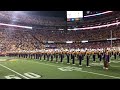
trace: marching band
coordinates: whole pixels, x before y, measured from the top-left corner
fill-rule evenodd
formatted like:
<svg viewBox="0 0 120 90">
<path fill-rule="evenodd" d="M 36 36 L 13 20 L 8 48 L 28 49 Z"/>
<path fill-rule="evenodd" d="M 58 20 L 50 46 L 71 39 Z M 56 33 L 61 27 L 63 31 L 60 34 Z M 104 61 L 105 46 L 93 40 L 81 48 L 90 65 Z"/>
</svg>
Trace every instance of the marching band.
<svg viewBox="0 0 120 90">
<path fill-rule="evenodd" d="M 120 50 L 110 49 L 42 49 L 44 50 L 28 51 L 24 51 L 26 50 L 22 51 L 6 52 L 5 55 L 11 57 L 25 58 L 36 59 L 42 60 L 42 58 L 47 61 L 51 61 L 53 62 L 55 58 L 55 62 L 57 63 L 59 62 L 63 63 L 64 61 L 65 56 L 67 60 L 66 63 L 69 64 L 70 64 L 70 59 L 71 61 L 71 62 L 74 66 L 76 64 L 76 60 L 78 60 L 79 67 L 80 66 L 82 66 L 82 61 L 85 60 L 86 60 L 86 67 L 90 67 L 90 59 L 91 61 L 96 62 L 97 57 L 100 63 L 102 60 L 104 65 L 103 68 L 104 69 L 108 69 L 110 61 L 110 59 L 113 55 L 114 59 L 117 59 L 117 56 L 120 57 Z M 92 57 L 92 60 L 91 59 Z"/>
</svg>

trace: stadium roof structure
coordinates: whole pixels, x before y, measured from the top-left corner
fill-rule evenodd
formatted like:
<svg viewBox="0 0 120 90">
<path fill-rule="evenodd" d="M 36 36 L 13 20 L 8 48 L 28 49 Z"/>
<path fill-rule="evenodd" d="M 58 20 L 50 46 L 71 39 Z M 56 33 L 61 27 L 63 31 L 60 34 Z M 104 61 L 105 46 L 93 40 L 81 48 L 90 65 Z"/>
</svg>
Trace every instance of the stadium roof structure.
<svg viewBox="0 0 120 90">
<path fill-rule="evenodd" d="M 28 27 L 36 26 L 40 26 L 41 28 L 41 25 L 46 26 L 66 26 L 65 22 L 66 22 L 64 18 L 62 17 L 65 16 L 65 11 L 0 11 L 0 21 L 1 19 L 0 23 L 7 24 L 19 25 L 24 26 L 30 26 Z M 111 17 L 112 14 L 113 16 L 114 19 L 116 17 L 113 15 L 120 15 L 120 13 L 119 13 L 115 11 L 109 11 L 107 12 L 112 12 L 109 17 L 110 17 Z M 82 22 L 79 23 L 84 26 L 84 22 L 86 24 L 88 22 L 97 21 L 97 20 L 85 20 Z M 97 13 L 98 16 L 98 13 L 102 13 L 102 15 L 103 17 L 99 17 L 99 18 L 108 17 L 108 16 L 103 15 L 103 14 L 107 14 L 103 12 L 99 12 Z M 89 16 L 92 16 L 96 15 L 96 13 L 94 10 L 93 15 L 90 15 L 90 14 L 85 17 Z M 50 17 L 47 16 L 52 16 Z M 59 16 L 57 17 L 54 16 Z M 119 14 L 115 14 L 117 13 Z M 88 24 L 89 26 L 89 23 Z"/>
<path fill-rule="evenodd" d="M 47 16 L 52 17 L 57 17 L 64 18 L 65 16 L 66 11 L 28 11 L 27 13 L 31 15 L 46 16 L 49 17 Z"/>
</svg>

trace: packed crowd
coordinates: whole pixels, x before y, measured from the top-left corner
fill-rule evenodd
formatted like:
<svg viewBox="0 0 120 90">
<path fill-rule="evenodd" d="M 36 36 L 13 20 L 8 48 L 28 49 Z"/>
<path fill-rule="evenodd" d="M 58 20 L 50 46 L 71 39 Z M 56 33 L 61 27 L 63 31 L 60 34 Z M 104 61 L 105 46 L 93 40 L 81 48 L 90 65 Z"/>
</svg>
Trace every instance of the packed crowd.
<svg viewBox="0 0 120 90">
<path fill-rule="evenodd" d="M 16 51 L 25 50 L 29 51 L 36 50 L 45 49 L 47 44 L 56 48 L 104 48 L 111 47 L 111 43 L 110 39 L 109 41 L 106 40 L 111 38 L 111 34 L 110 32 L 111 28 L 113 32 L 112 36 L 113 38 L 117 38 L 117 40 L 113 40 L 112 44 L 114 48 L 115 47 L 119 47 L 120 45 L 120 30 L 118 25 L 117 27 L 113 27 L 98 29 L 100 30 L 78 31 L 67 31 L 67 32 L 60 30 L 62 31 L 56 30 L 34 30 L 34 29 L 32 30 L 11 28 L 7 28 L 0 30 L 0 51 Z M 80 42 L 84 40 L 88 40 L 90 42 L 84 43 L 82 43 Z M 66 43 L 66 41 L 73 41 L 73 43 Z M 52 43 L 48 43 L 51 41 L 53 41 Z"/>
<path fill-rule="evenodd" d="M 59 26 L 66 25 L 63 23 L 65 23 L 63 18 L 48 17 L 38 16 L 31 16 L 24 13 L 17 14 L 14 11 L 0 11 L 0 18 L 1 22 L 4 20 L 9 21 L 14 19 L 15 18 L 20 22 L 27 23 L 27 24 L 44 25 L 48 26 L 47 28 L 43 28 L 39 29 L 34 28 L 31 30 L 16 28 L 9 28 L 11 27 L 1 28 L 0 26 L 0 51 L 17 51 L 24 50 L 29 51 L 36 50 L 45 49 L 47 44 L 55 48 L 104 48 L 111 47 L 111 42 L 106 40 L 111 38 L 111 30 L 112 32 L 112 38 L 116 38 L 118 40 L 113 41 L 112 45 L 114 46 L 112 47 L 120 47 L 120 25 L 106 27 L 102 28 L 98 28 L 90 30 L 84 30 L 72 31 L 58 30 L 59 27 L 57 29 L 53 27 L 49 28 L 49 26 Z M 120 18 L 119 13 L 114 16 L 109 17 L 105 17 L 107 20 L 103 20 L 103 18 L 100 19 L 101 21 L 108 22 L 108 20 L 116 20 L 116 16 L 118 19 Z M 84 43 L 82 43 L 80 42 L 84 40 L 88 40 L 90 42 Z M 66 41 L 72 41 L 75 43 L 66 43 Z M 53 41 L 52 44 L 47 42 L 52 41 Z M 15 14 L 17 15 L 15 16 L 17 17 L 13 17 Z M 112 19 L 107 19 L 110 18 Z M 78 24 L 80 25 L 79 22 Z M 114 14 L 113 12 L 112 14 Z M 95 23 L 94 21 L 93 23 Z M 69 24 L 68 25 L 69 27 Z"/>
<path fill-rule="evenodd" d="M 33 38 L 35 37 L 33 37 L 27 32 L 23 30 L 15 30 L 17 29 L 13 30 L 9 30 L 5 29 L 7 30 L 1 30 L 0 33 L 1 31 L 0 35 L 1 33 L 0 37 L 1 35 L 0 39 L 1 43 L 0 41 L 0 50 L 3 51 L 12 51 L 27 50 L 35 50 L 37 47 L 38 49 L 42 47 L 42 45 L 41 44 L 37 42 L 38 41 Z"/>
<path fill-rule="evenodd" d="M 64 30 L 59 31 L 61 30 L 34 30 L 32 31 L 31 29 L 31 34 L 32 34 L 41 41 L 62 41 L 60 42 L 65 41 L 75 41 L 90 40 L 106 40 L 110 38 L 111 38 L 111 29 L 112 31 L 112 38 L 120 38 L 120 26 L 113 26 L 115 27 L 111 26 L 113 27 L 103 28 L 93 30 L 89 30 L 88 32 L 88 30 L 76 31 L 69 31 L 65 32 Z"/>
</svg>

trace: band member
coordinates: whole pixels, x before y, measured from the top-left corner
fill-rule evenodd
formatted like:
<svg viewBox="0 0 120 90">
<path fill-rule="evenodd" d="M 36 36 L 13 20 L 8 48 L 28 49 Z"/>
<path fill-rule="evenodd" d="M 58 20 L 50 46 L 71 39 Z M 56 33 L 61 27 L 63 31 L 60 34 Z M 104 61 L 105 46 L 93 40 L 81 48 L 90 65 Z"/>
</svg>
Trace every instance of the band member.
<svg viewBox="0 0 120 90">
<path fill-rule="evenodd" d="M 89 67 L 91 67 L 89 65 L 90 53 L 91 52 L 86 51 L 86 54 L 87 62 L 86 66 Z"/>
<path fill-rule="evenodd" d="M 36 59 L 38 59 L 38 53 L 36 51 Z"/>
<path fill-rule="evenodd" d="M 115 49 L 113 53 L 114 55 L 114 59 L 116 59 L 116 53 Z"/>
<path fill-rule="evenodd" d="M 63 62 L 63 52 L 60 52 L 60 62 L 64 63 Z"/>
<path fill-rule="evenodd" d="M 31 55 L 31 54 L 29 52 L 28 57 L 29 59 Z"/>
<path fill-rule="evenodd" d="M 58 63 L 58 52 L 56 52 L 55 55 L 56 59 L 56 63 Z"/>
<path fill-rule="evenodd" d="M 72 55 L 72 51 L 70 55 L 71 56 L 71 60 L 73 56 Z"/>
<path fill-rule="evenodd" d="M 82 60 L 82 54 L 79 50 L 78 54 L 79 64 L 79 66 L 82 66 L 82 62 L 81 64 Z"/>
<path fill-rule="evenodd" d="M 116 54 L 117 52 L 117 55 L 119 55 L 119 51 L 117 50 Z"/>
<path fill-rule="evenodd" d="M 38 57 L 41 61 L 42 54 L 43 53 L 39 52 Z"/>
<path fill-rule="evenodd" d="M 38 52 L 37 55 L 37 59 L 40 59 L 40 52 Z"/>
<path fill-rule="evenodd" d="M 53 61 L 53 53 L 52 51 L 50 57 L 51 55 L 51 61 Z"/>
<path fill-rule="evenodd" d="M 23 54 L 21 52 L 21 57 L 23 57 Z M 12 54 L 11 53 L 11 55 L 12 55 Z"/>
<path fill-rule="evenodd" d="M 82 56 L 82 60 L 84 60 L 85 54 L 85 52 L 81 52 Z"/>
<path fill-rule="evenodd" d="M 114 51 L 112 51 L 112 56 L 114 53 Z"/>
<path fill-rule="evenodd" d="M 92 53 L 93 57 L 93 61 L 95 62 L 95 52 L 93 51 Z"/>
<path fill-rule="evenodd" d="M 67 64 L 70 64 L 69 59 L 70 61 L 70 53 L 68 51 L 66 55 L 67 55 Z"/>
<path fill-rule="evenodd" d="M 110 50 L 109 54 L 110 58 L 112 56 L 112 52 Z"/>
<path fill-rule="evenodd" d="M 25 56 L 26 59 L 28 55 L 26 51 Z"/>
<path fill-rule="evenodd" d="M 36 54 L 34 52 L 33 55 L 34 59 L 36 59 Z"/>
<path fill-rule="evenodd" d="M 50 56 L 49 52 L 47 52 L 47 61 L 49 61 L 49 58 Z"/>
<path fill-rule="evenodd" d="M 102 54 L 99 50 L 99 60 L 101 63 L 102 58 Z"/>
<path fill-rule="evenodd" d="M 32 59 L 33 54 L 31 52 L 30 57 Z"/>
<path fill-rule="evenodd" d="M 44 60 L 46 59 L 46 53 L 43 54 Z"/>
<path fill-rule="evenodd" d="M 22 57 L 25 58 L 24 55 L 24 53 L 22 53 Z M 14 57 L 14 54 L 13 55 Z"/>
<path fill-rule="evenodd" d="M 25 58 L 25 53 L 23 53 L 23 58 Z"/>
<path fill-rule="evenodd" d="M 27 52 L 25 55 L 25 58 L 29 57 L 28 56 Z"/>
<path fill-rule="evenodd" d="M 18 57 L 20 58 L 20 53 L 18 53 Z"/>
<path fill-rule="evenodd" d="M 108 54 L 107 58 L 108 56 L 108 63 L 110 63 L 110 53 L 111 52 L 107 51 L 107 56 Z"/>
<path fill-rule="evenodd" d="M 72 64 L 75 65 L 75 52 L 73 50 L 72 55 Z"/>
<path fill-rule="evenodd" d="M 99 59 L 99 51 L 96 52 L 98 57 Z"/>
<path fill-rule="evenodd" d="M 53 58 L 56 58 L 56 51 L 54 51 Z"/>
<path fill-rule="evenodd" d="M 104 62 L 105 60 L 105 51 L 106 53 L 105 49 L 102 53 L 102 58 Z"/>
<path fill-rule="evenodd" d="M 63 58 L 64 60 L 65 55 L 64 57 L 65 54 L 65 51 L 62 52 Z"/>
<path fill-rule="evenodd" d="M 120 50 L 119 52 L 119 59 L 120 57 Z"/>
</svg>

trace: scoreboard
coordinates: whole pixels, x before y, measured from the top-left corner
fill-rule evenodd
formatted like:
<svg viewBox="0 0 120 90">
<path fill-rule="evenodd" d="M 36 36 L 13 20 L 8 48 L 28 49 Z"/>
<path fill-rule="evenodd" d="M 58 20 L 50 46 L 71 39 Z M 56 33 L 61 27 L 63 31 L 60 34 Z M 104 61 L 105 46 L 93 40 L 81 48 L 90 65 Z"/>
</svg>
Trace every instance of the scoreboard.
<svg viewBox="0 0 120 90">
<path fill-rule="evenodd" d="M 81 21 L 83 17 L 83 11 L 67 11 L 67 21 Z"/>
</svg>

